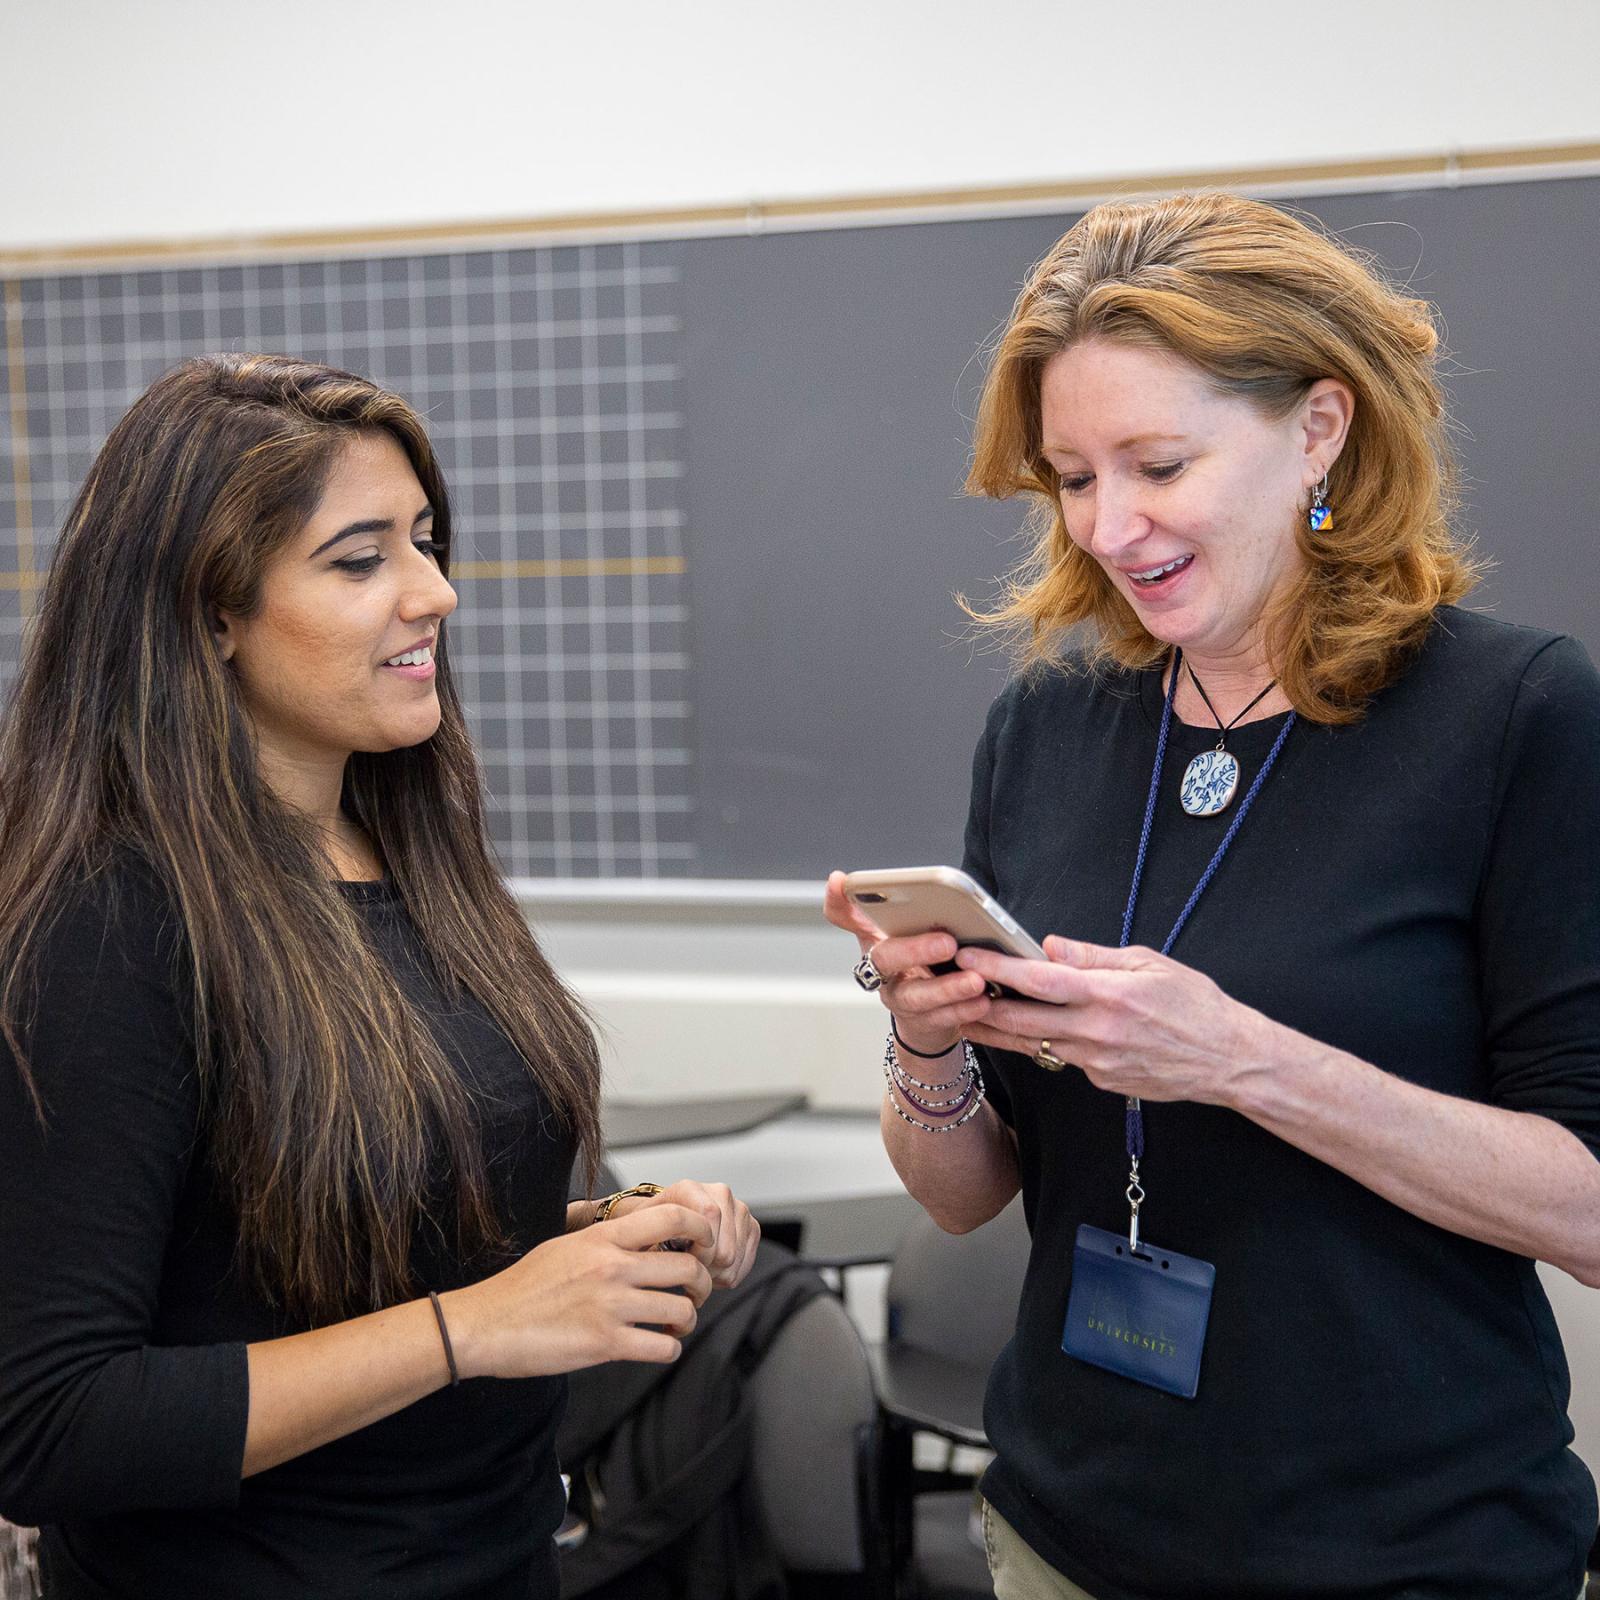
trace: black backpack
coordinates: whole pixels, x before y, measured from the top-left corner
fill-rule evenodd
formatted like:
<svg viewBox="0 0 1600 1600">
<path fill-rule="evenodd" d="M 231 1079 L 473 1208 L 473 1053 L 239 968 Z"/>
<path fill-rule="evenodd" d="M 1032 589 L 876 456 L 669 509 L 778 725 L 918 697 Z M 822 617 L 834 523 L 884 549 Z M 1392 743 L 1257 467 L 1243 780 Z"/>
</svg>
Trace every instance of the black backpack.
<svg viewBox="0 0 1600 1600">
<path fill-rule="evenodd" d="M 668 1365 L 613 1363 L 573 1374 L 568 1409 L 558 1439 L 558 1454 L 572 1481 L 571 1511 L 589 1527 L 581 1541 L 561 1553 L 563 1600 L 779 1600 L 786 1593 L 782 1570 L 768 1539 L 749 1466 L 751 1418 L 746 1382 L 789 1317 L 827 1289 L 818 1274 L 781 1246 L 762 1240 L 750 1273 L 736 1289 L 713 1292 L 676 1363 Z"/>
</svg>

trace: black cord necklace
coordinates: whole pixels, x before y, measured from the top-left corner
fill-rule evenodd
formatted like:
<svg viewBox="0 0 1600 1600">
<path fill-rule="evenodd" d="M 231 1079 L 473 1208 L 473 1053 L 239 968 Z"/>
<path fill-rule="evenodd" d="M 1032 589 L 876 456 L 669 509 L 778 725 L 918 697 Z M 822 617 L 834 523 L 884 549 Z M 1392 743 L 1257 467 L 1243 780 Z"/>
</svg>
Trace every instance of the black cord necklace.
<svg viewBox="0 0 1600 1600">
<path fill-rule="evenodd" d="M 1198 754 L 1189 763 L 1182 778 L 1181 803 L 1186 814 L 1199 817 L 1216 815 L 1228 807 L 1237 791 L 1240 775 L 1239 761 L 1226 748 L 1226 735 L 1272 691 L 1276 684 L 1275 678 L 1225 725 L 1190 664 L 1183 663 L 1194 686 L 1218 725 L 1219 737 L 1215 749 Z"/>
</svg>

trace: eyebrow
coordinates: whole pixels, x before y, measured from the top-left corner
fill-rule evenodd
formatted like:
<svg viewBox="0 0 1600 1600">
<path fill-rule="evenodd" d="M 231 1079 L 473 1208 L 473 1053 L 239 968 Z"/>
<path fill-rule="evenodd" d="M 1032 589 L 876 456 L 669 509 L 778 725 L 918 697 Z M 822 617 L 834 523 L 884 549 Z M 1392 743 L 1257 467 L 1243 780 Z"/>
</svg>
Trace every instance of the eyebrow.
<svg viewBox="0 0 1600 1600">
<path fill-rule="evenodd" d="M 1138 445 L 1156 442 L 1185 442 L 1190 436 L 1184 433 L 1152 432 L 1128 437 L 1118 442 L 1113 448 L 1118 452 L 1124 452 Z M 1070 445 L 1044 443 L 1041 447 L 1041 454 L 1067 454 L 1076 453 Z"/>
<path fill-rule="evenodd" d="M 1152 432 L 1129 437 L 1119 442 L 1116 448 L 1125 451 L 1138 444 L 1164 441 L 1169 442 L 1182 442 L 1190 436 L 1182 433 L 1168 432 Z"/>
<path fill-rule="evenodd" d="M 392 532 L 395 525 L 393 519 L 366 519 L 351 523 L 318 546 L 306 559 L 314 559 L 342 540 L 363 534 Z M 435 516 L 432 506 L 424 506 L 415 516 L 411 525 L 413 531 L 419 524 Z"/>
</svg>

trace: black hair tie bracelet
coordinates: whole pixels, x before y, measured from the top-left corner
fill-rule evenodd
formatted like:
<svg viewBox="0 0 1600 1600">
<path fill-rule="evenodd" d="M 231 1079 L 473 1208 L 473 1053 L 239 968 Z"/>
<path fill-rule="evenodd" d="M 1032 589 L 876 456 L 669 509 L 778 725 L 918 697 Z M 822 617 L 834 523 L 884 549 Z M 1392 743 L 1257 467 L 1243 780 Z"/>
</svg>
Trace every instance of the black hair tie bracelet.
<svg viewBox="0 0 1600 1600">
<path fill-rule="evenodd" d="M 428 1296 L 436 1318 L 449 1369 L 451 1387 L 458 1386 L 461 1380 L 446 1321 L 437 1292 L 429 1291 Z"/>
<path fill-rule="evenodd" d="M 899 1033 L 896 1019 L 891 1011 L 891 1031 L 896 1047 L 915 1057 L 922 1059 L 940 1059 L 955 1049 L 961 1043 L 959 1039 L 950 1046 L 935 1052 L 924 1052 L 908 1045 Z"/>
</svg>

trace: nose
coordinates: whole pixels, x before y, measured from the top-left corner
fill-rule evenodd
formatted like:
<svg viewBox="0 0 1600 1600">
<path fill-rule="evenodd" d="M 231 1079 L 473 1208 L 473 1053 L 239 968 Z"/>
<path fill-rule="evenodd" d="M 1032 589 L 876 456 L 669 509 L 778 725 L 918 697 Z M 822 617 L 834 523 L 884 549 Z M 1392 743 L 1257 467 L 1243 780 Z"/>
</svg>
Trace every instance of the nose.
<svg viewBox="0 0 1600 1600">
<path fill-rule="evenodd" d="M 415 622 L 427 617 L 445 618 L 457 608 L 458 594 L 430 556 L 419 555 L 414 563 L 408 563 L 407 584 L 402 595 L 399 614 L 404 622 Z"/>
<path fill-rule="evenodd" d="M 1153 523 L 1143 507 L 1138 485 L 1121 480 L 1118 476 L 1108 474 L 1096 480 L 1077 516 L 1069 522 L 1069 529 L 1075 540 L 1100 562 L 1117 565 L 1150 531 Z"/>
</svg>

